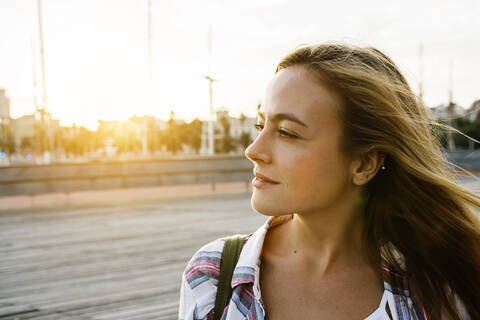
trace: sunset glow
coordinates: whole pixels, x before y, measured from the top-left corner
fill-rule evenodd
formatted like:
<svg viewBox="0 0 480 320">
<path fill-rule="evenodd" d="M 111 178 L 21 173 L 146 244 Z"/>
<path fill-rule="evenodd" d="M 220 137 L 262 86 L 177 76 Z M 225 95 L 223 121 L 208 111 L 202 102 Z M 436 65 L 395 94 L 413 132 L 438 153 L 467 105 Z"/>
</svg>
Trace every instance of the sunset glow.
<svg viewBox="0 0 480 320">
<path fill-rule="evenodd" d="M 449 85 L 448 74 L 448 61 L 453 61 L 453 79 L 454 101 L 467 108 L 480 94 L 478 90 L 478 75 L 480 71 L 478 60 L 480 23 L 476 15 L 480 9 L 478 1 L 462 1 L 450 4 L 428 1 L 421 4 L 411 1 L 397 5 L 374 1 L 368 6 L 342 1 L 323 6 L 317 2 L 304 1 L 303 5 L 280 1 L 248 1 L 240 3 L 184 1 L 152 1 L 152 81 L 150 81 L 148 54 L 147 1 L 69 1 L 43 1 L 43 12 L 47 99 L 47 108 L 64 126 L 74 123 L 94 129 L 98 120 L 128 119 L 132 115 L 152 115 L 166 119 L 171 109 L 180 118 L 190 120 L 196 117 L 207 118 L 209 108 L 208 83 L 203 77 L 209 72 L 219 81 L 214 84 L 214 108 L 225 106 L 234 116 L 243 113 L 254 117 L 257 104 L 262 98 L 264 88 L 272 75 L 277 61 L 287 52 L 300 43 L 339 40 L 378 47 L 391 56 L 405 73 L 413 88 L 417 90 L 423 69 L 424 98 L 429 107 L 447 102 Z M 0 26 L 3 31 L 0 55 L 0 87 L 6 88 L 10 96 L 12 118 L 33 112 L 34 106 L 33 74 L 40 78 L 36 0 L 3 1 L 0 5 Z M 213 51 L 209 61 L 207 46 L 207 33 L 211 25 L 213 36 Z M 423 68 L 420 64 L 418 51 L 422 42 L 424 47 Z"/>
</svg>

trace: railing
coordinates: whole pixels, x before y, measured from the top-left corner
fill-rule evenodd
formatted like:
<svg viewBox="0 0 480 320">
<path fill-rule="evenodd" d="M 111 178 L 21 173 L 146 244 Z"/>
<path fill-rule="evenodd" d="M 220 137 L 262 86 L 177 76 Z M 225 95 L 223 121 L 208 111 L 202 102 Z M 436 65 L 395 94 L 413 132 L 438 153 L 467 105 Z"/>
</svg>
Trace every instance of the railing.
<svg viewBox="0 0 480 320">
<path fill-rule="evenodd" d="M 471 151 L 460 151 L 450 152 L 446 154 L 449 161 L 462 168 L 471 171 L 480 171 L 480 150 L 473 150 Z M 455 166 L 448 165 L 449 168 L 453 170 L 458 170 Z"/>
<path fill-rule="evenodd" d="M 71 164 L 31 165 L 0 167 L 0 196 L 29 195 L 60 192 L 67 193 L 77 191 L 128 188 L 170 185 L 195 184 L 210 184 L 214 190 L 216 183 L 225 182 L 249 182 L 253 177 L 253 164 L 243 156 L 216 156 L 212 157 L 198 157 L 185 159 L 122 161 L 107 161 Z M 449 160 L 459 166 L 470 171 L 480 171 L 480 151 L 460 151 L 447 154 Z M 455 170 L 459 169 L 449 165 L 450 169 Z"/>
<path fill-rule="evenodd" d="M 214 190 L 216 183 L 225 182 L 249 182 L 253 177 L 253 164 L 243 156 L 216 156 L 214 157 L 199 157 L 187 159 L 126 161 L 110 161 L 75 164 L 59 164 L 28 166 L 20 166 L 0 167 L 0 196 L 29 195 L 60 192 L 67 193 L 76 191 L 109 189 L 188 184 L 211 184 Z"/>
</svg>

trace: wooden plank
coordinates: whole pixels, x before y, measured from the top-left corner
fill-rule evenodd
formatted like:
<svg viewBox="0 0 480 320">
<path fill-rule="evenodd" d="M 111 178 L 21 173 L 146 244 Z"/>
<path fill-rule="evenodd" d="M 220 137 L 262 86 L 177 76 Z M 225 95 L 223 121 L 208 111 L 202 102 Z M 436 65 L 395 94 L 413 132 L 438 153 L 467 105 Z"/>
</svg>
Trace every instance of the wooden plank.
<svg viewBox="0 0 480 320">
<path fill-rule="evenodd" d="M 249 233 L 258 228 L 267 218 L 254 213 L 250 206 L 249 194 L 244 193 L 193 199 L 179 199 L 154 203 L 141 203 L 118 206 L 40 210 L 28 210 L 13 212 L 1 212 L 0 217 L 0 319 L 176 319 L 177 315 L 181 274 L 192 254 L 206 243 L 220 237 L 236 233 Z"/>
<path fill-rule="evenodd" d="M 155 319 L 176 319 L 177 315 L 181 275 L 190 257 L 204 244 L 220 237 L 238 233 L 251 233 L 267 219 L 251 210 L 249 194 L 233 194 L 192 199 L 179 199 L 145 203 L 135 203 L 119 206 L 104 206 L 84 208 L 62 208 L 8 212 L 0 212 L 0 299 L 0 319 L 134 319 L 142 320 Z M 479 183 L 465 179 L 471 189 L 478 189 Z"/>
</svg>

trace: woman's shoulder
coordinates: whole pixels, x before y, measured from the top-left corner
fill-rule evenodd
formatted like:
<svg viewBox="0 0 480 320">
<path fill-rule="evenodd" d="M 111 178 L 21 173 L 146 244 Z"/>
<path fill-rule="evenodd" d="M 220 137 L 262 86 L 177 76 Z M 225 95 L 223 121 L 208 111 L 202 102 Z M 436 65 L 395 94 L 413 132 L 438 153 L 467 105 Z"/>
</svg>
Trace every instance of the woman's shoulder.
<svg viewBox="0 0 480 320">
<path fill-rule="evenodd" d="M 210 318 L 214 308 L 215 300 L 220 272 L 220 267 L 223 251 L 227 238 L 219 238 L 204 245 L 196 251 L 188 263 L 182 277 L 182 285 L 180 301 L 179 316 L 180 319 L 205 319 Z M 247 235 L 246 240 L 250 237 Z"/>
<path fill-rule="evenodd" d="M 182 276 L 182 281 L 179 312 L 179 319 L 206 319 L 208 313 L 212 311 L 214 307 L 216 293 L 217 289 L 221 258 L 223 249 L 225 242 L 225 238 L 215 240 L 204 245 L 199 249 L 195 253 L 190 260 L 187 265 Z"/>
<path fill-rule="evenodd" d="M 219 238 L 204 245 L 194 253 L 187 265 L 184 272 L 185 279 L 189 284 L 192 289 L 206 281 L 213 281 L 216 286 L 218 279 L 223 248 L 225 244 L 226 238 Z"/>
<path fill-rule="evenodd" d="M 193 255 L 184 271 L 184 276 L 189 285 L 193 289 L 205 282 L 209 282 L 215 286 L 217 285 L 220 271 L 220 267 L 223 250 L 227 238 L 219 238 L 204 245 Z M 245 236 L 245 241 L 249 239 L 249 235 Z"/>
</svg>

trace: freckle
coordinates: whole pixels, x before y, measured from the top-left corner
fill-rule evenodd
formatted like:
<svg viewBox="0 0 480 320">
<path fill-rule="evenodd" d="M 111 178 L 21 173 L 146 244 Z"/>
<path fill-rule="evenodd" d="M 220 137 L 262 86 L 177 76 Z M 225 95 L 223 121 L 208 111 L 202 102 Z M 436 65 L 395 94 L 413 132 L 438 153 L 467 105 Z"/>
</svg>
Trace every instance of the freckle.
<svg viewBox="0 0 480 320">
<path fill-rule="evenodd" d="M 297 252 L 297 250 L 294 250 L 295 255 Z"/>
</svg>

